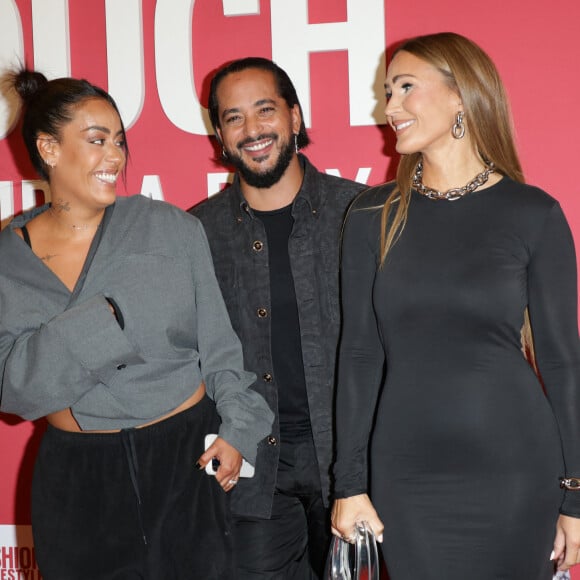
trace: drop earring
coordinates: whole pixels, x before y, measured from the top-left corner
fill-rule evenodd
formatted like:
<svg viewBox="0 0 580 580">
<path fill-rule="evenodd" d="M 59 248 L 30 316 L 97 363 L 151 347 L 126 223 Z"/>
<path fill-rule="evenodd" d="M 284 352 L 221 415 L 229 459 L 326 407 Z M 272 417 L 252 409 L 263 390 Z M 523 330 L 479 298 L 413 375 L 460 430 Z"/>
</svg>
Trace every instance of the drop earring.
<svg viewBox="0 0 580 580">
<path fill-rule="evenodd" d="M 465 125 L 463 121 L 464 115 L 464 111 L 459 111 L 456 116 L 455 122 L 452 128 L 452 134 L 455 139 L 462 139 L 465 134 Z"/>
</svg>

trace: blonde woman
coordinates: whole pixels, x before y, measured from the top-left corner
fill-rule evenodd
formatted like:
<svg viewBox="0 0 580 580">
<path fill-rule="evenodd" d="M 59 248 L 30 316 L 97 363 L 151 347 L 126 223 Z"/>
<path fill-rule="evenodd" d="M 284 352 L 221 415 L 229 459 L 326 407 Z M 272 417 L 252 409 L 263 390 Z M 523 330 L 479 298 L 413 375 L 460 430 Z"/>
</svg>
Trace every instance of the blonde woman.
<svg viewBox="0 0 580 580">
<path fill-rule="evenodd" d="M 336 500 L 333 512 L 333 533 L 349 538 L 356 520 L 367 520 L 378 535 L 385 534 L 382 549 L 391 579 L 545 580 L 580 561 L 580 354 L 577 324 L 576 260 L 570 231 L 558 202 L 540 189 L 526 185 L 513 141 L 507 98 L 493 62 L 476 44 L 458 34 L 444 33 L 410 39 L 397 49 L 388 67 L 386 85 L 388 123 L 395 132 L 401 158 L 396 182 L 363 192 L 350 211 L 344 230 L 342 266 L 343 336 L 340 351 L 337 400 Z M 533 333 L 537 367 L 546 390 L 521 350 L 521 328 Z"/>
</svg>

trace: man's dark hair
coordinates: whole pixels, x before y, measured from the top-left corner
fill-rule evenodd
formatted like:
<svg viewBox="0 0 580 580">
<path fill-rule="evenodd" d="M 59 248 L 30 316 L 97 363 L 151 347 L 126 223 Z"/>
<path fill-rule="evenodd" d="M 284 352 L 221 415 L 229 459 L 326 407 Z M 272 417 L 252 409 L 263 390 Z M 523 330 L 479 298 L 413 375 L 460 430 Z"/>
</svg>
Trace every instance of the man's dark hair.
<svg viewBox="0 0 580 580">
<path fill-rule="evenodd" d="M 308 145 L 310 141 L 305 125 L 303 112 L 294 85 L 285 71 L 272 61 L 268 59 L 260 57 L 245 57 L 231 62 L 219 69 L 212 79 L 210 86 L 209 104 L 208 107 L 211 122 L 217 137 L 217 128 L 220 128 L 217 94 L 217 90 L 222 80 L 229 74 L 243 71 L 249 69 L 257 69 L 271 72 L 275 80 L 278 94 L 286 101 L 287 105 L 291 108 L 298 105 L 301 117 L 301 124 L 299 132 L 297 136 L 297 145 L 301 149 Z"/>
</svg>

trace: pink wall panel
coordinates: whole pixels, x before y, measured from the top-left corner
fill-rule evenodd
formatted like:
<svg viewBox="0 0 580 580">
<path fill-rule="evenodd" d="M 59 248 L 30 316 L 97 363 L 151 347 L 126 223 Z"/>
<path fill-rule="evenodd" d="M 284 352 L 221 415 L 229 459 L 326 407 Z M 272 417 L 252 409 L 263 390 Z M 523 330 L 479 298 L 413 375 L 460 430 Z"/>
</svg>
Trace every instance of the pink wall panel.
<svg viewBox="0 0 580 580">
<path fill-rule="evenodd" d="M 528 181 L 547 190 L 561 201 L 576 238 L 580 240 L 580 188 L 578 176 L 580 79 L 580 52 L 576 28 L 580 18 L 580 4 L 572 0 L 553 0 L 549 3 L 531 0 L 488 0 L 484 3 L 467 3 L 462 0 L 415 1 L 378 0 L 383 22 L 378 26 L 388 49 L 405 37 L 448 29 L 471 37 L 490 53 L 500 69 L 510 95 L 520 151 Z M 227 60 L 248 55 L 271 57 L 275 52 L 282 67 L 312 42 L 298 30 L 287 47 L 277 48 L 284 12 L 308 6 L 308 26 L 333 26 L 359 13 L 377 11 L 377 0 L 337 0 L 260 0 L 241 2 L 251 6 L 246 15 L 223 15 L 229 1 L 190 0 L 189 9 L 179 21 L 184 28 L 155 28 L 169 0 L 132 0 L 126 4 L 135 7 L 142 33 L 140 44 L 143 56 L 143 96 L 141 106 L 128 133 L 131 154 L 125 194 L 145 193 L 186 208 L 216 190 L 220 179 L 211 175 L 226 171 L 215 160 L 217 150 L 214 138 L 178 126 L 168 111 L 165 94 L 171 91 L 171 81 L 161 81 L 168 66 L 176 84 L 186 69 L 162 63 L 163 71 L 155 67 L 163 47 L 184 30 L 191 30 L 191 43 L 178 53 L 189 62 L 196 94 L 203 105 L 207 105 L 208 81 L 213 70 Z M 394 173 L 393 137 L 377 122 L 356 125 L 350 122 L 350 106 L 355 98 L 349 91 L 349 60 L 356 44 L 369 44 L 365 36 L 342 43 L 340 28 L 332 28 L 330 35 L 337 37 L 338 45 L 330 50 L 310 49 L 308 92 L 301 92 L 301 100 L 310 99 L 312 145 L 306 153 L 318 167 L 375 185 Z M 109 89 L 111 63 L 125 63 L 124 51 L 110 52 L 106 47 L 112 36 L 124 35 L 125 23 L 114 20 L 105 1 L 50 0 L 52 5 L 68 7 L 70 72 Z M 0 415 L 0 524 L 29 524 L 28 496 L 32 461 L 42 427 Z M 14 129 L 3 136 L 0 117 L 0 219 L 3 224 L 23 207 L 22 180 L 36 180 Z M 18 24 L 25 61 L 34 66 L 36 53 L 50 63 L 50 52 L 38 50 L 48 32 L 32 27 L 33 10 L 43 3 L 30 0 L 0 0 L 0 35 Z M 383 106 L 384 46 L 379 51 L 368 50 L 363 83 L 376 88 L 372 107 L 379 119 Z M 194 117 L 199 108 L 192 99 L 181 108 L 182 118 Z M 0 38 L 0 67 L 8 62 L 8 51 Z M 355 101 L 355 106 L 369 107 L 369 103 Z M 129 36 L 127 46 L 136 47 Z"/>
</svg>

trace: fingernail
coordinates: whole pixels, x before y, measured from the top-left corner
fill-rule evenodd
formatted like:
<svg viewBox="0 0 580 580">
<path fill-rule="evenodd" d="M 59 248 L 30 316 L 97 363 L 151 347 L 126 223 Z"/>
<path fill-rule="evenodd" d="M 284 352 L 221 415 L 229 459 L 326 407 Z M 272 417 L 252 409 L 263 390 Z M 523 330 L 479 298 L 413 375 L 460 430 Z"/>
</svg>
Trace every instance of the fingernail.
<svg viewBox="0 0 580 580">
<path fill-rule="evenodd" d="M 555 556 L 555 552 L 553 549 L 550 555 L 550 561 L 554 560 Z"/>
<path fill-rule="evenodd" d="M 383 534 L 381 534 L 377 537 L 377 541 L 381 543 L 383 542 Z"/>
</svg>

